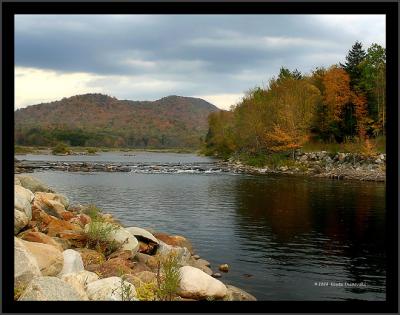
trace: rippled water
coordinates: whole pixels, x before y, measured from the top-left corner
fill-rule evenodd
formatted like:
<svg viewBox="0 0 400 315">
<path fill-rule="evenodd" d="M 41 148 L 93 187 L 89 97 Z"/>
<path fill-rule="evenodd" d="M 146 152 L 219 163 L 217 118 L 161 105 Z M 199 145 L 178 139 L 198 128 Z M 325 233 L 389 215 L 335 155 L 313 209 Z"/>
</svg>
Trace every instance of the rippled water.
<svg viewBox="0 0 400 315">
<path fill-rule="evenodd" d="M 79 203 L 94 203 L 113 214 L 124 224 L 152 228 L 156 230 L 184 235 L 191 240 L 198 254 L 211 262 L 214 272 L 220 263 L 228 263 L 232 269 L 223 275 L 222 281 L 241 287 L 254 295 L 260 300 L 346 300 L 350 299 L 385 300 L 385 249 L 384 237 L 385 215 L 385 184 L 260 175 L 256 176 L 216 172 L 204 173 L 74 173 L 54 171 L 35 172 L 35 176 Z M 49 159 L 122 162 L 133 161 L 156 163 L 213 163 L 211 159 L 185 154 L 137 153 L 133 157 L 115 153 L 107 153 L 96 157 L 86 156 L 59 157 L 43 156 L 22 156 L 18 158 L 45 160 Z M 361 285 L 357 287 L 345 286 L 345 283 Z"/>
</svg>

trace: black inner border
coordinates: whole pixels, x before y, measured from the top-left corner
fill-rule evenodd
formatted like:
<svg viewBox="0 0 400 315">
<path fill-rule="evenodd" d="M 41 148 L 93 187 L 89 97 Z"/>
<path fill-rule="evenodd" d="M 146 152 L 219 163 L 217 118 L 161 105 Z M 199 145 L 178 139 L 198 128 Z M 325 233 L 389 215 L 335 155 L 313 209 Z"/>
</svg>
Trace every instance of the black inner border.
<svg viewBox="0 0 400 315">
<path fill-rule="evenodd" d="M 399 6 L 397 2 L 372 2 L 366 3 L 352 2 L 227 2 L 76 2 L 2 2 L 2 64 L 3 68 L 2 101 L 2 140 L 3 202 L 2 251 L 4 259 L 2 259 L 2 297 L 0 303 L 4 312 L 38 312 L 43 313 L 52 312 L 73 313 L 79 311 L 96 313 L 131 312 L 175 312 L 217 312 L 232 313 L 259 312 L 264 313 L 301 312 L 305 313 L 324 312 L 333 313 L 346 312 L 367 313 L 398 312 L 398 158 L 398 31 L 398 14 Z M 269 301 L 245 302 L 171 302 L 18 302 L 13 301 L 13 217 L 7 208 L 12 208 L 13 200 L 14 152 L 14 113 L 12 104 L 14 103 L 14 14 L 386 14 L 387 82 L 387 130 L 386 235 L 387 265 L 387 301 L 362 301 L 358 300 L 342 301 Z"/>
</svg>

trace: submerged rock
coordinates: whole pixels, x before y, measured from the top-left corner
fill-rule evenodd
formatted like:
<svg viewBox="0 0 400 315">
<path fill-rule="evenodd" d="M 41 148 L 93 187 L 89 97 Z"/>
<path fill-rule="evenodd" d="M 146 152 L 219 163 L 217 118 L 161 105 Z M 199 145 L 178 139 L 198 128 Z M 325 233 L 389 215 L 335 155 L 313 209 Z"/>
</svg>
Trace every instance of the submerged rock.
<svg viewBox="0 0 400 315">
<path fill-rule="evenodd" d="M 222 264 L 219 266 L 219 270 L 224 272 L 228 272 L 229 270 L 230 269 L 228 264 Z"/>
</svg>

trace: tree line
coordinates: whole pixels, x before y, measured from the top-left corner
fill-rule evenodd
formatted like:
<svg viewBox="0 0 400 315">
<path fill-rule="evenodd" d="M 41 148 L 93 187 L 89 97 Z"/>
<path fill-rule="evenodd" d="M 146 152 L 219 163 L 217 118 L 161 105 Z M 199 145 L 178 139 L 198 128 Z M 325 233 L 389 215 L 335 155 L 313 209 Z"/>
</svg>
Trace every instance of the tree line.
<svg viewBox="0 0 400 315">
<path fill-rule="evenodd" d="M 220 111 L 209 115 L 209 128 L 205 141 L 205 153 L 226 157 L 234 153 L 259 154 L 272 154 L 280 152 L 293 152 L 309 141 L 328 143 L 358 142 L 371 149 L 370 139 L 378 136 L 385 135 L 386 109 L 386 49 L 377 44 L 373 44 L 365 51 L 358 40 L 348 52 L 345 63 L 339 63 L 328 68 L 318 67 L 306 75 L 296 69 L 292 71 L 282 66 L 278 76 L 271 79 L 266 87 L 256 87 L 248 91 L 239 103 L 231 107 L 230 111 Z"/>
</svg>

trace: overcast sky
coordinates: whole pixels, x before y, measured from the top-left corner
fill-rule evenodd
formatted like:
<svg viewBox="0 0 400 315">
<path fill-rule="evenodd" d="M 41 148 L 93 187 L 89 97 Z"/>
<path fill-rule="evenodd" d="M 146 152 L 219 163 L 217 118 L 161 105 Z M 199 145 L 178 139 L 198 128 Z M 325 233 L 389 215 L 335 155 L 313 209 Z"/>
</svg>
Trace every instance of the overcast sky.
<svg viewBox="0 0 400 315">
<path fill-rule="evenodd" d="M 244 92 L 257 85 L 265 85 L 271 77 L 277 74 L 281 66 L 308 72 L 317 66 L 329 66 L 343 61 L 348 51 L 356 40 L 362 41 L 365 49 L 375 42 L 385 47 L 385 15 L 380 15 L 18 15 L 15 19 L 15 84 L 15 106 L 19 108 L 38 103 L 52 101 L 78 94 L 89 93 L 104 93 L 121 99 L 140 100 L 155 100 L 168 95 L 198 96 L 222 108 L 226 108 L 240 100 Z"/>
</svg>

